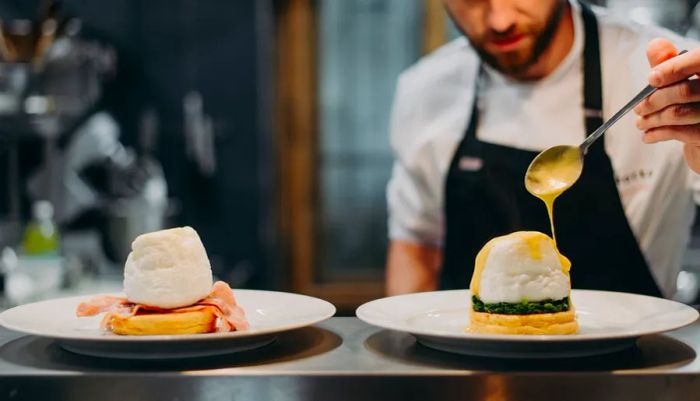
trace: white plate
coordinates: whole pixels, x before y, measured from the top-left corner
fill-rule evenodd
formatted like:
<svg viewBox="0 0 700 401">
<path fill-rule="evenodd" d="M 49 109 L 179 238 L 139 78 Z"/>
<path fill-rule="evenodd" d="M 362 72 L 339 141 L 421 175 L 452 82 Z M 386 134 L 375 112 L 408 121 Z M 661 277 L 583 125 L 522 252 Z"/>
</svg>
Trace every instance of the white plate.
<svg viewBox="0 0 700 401">
<path fill-rule="evenodd" d="M 506 335 L 471 333 L 464 332 L 469 323 L 469 310 L 471 306 L 471 293 L 466 290 L 452 290 L 401 295 L 368 302 L 357 309 L 356 314 L 361 320 L 379 327 L 413 334 L 424 345 L 444 351 L 481 356 L 516 358 L 541 358 L 585 356 L 617 351 L 634 344 L 637 338 L 643 335 L 658 333 L 676 329 L 693 323 L 698 317 L 698 312 L 690 306 L 669 300 L 636 294 L 586 290 L 572 290 L 572 298 L 580 327 L 580 333 L 572 335 Z"/>
<path fill-rule="evenodd" d="M 251 330 L 222 333 L 180 335 L 122 336 L 100 330 L 98 326 L 102 316 L 77 318 L 75 314 L 76 307 L 80 302 L 90 299 L 90 295 L 43 301 L 19 306 L 0 313 L 0 323 L 8 329 L 33 335 L 55 339 L 66 349 L 73 352 L 102 357 L 139 359 L 157 359 L 207 356 L 242 351 L 265 345 L 273 341 L 278 333 L 311 325 L 332 317 L 335 313 L 335 307 L 326 301 L 302 295 L 280 292 L 238 289 L 234 291 L 238 303 L 244 308 Z"/>
</svg>

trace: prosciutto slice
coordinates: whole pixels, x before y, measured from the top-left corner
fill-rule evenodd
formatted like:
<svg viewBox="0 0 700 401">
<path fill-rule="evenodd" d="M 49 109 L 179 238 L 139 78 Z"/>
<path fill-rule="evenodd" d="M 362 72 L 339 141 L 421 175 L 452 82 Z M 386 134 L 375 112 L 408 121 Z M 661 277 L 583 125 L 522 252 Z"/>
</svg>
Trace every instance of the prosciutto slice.
<svg viewBox="0 0 700 401">
<path fill-rule="evenodd" d="M 113 316 L 118 315 L 124 317 L 133 316 L 138 314 L 151 312 L 160 313 L 177 313 L 190 312 L 210 308 L 218 316 L 217 332 L 241 331 L 249 329 L 249 324 L 246 319 L 244 310 L 237 303 L 232 290 L 228 284 L 222 281 L 217 281 L 213 286 L 210 294 L 205 298 L 190 306 L 172 309 L 165 309 L 153 306 L 131 303 L 127 298 L 103 295 L 79 304 L 76 310 L 77 317 L 92 316 L 106 312 L 100 324 L 101 328 L 108 330 Z"/>
</svg>

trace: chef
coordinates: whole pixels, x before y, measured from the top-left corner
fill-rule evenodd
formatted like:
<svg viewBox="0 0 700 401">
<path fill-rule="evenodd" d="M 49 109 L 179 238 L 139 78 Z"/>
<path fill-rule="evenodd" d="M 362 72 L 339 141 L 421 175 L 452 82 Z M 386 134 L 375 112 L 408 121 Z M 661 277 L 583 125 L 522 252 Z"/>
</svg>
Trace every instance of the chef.
<svg viewBox="0 0 700 401">
<path fill-rule="evenodd" d="M 700 193 L 700 109 L 700 85 L 685 79 L 700 71 L 700 51 L 696 44 L 657 27 L 642 26 L 574 0 L 444 0 L 447 12 L 464 35 L 420 60 L 400 76 L 392 113 L 391 140 L 396 159 L 387 191 L 390 241 L 387 265 L 387 290 L 389 294 L 467 287 L 476 253 L 490 238 L 520 230 L 550 231 L 544 204 L 525 190 L 523 179 L 530 161 L 542 150 L 559 144 L 577 145 L 649 83 L 662 88 L 622 119 L 591 147 L 585 159 L 585 169 L 579 181 L 556 201 L 554 215 L 559 250 L 572 261 L 572 287 L 633 292 L 657 296 L 672 296 L 694 217 L 694 195 Z M 691 52 L 674 58 L 680 48 Z"/>
</svg>

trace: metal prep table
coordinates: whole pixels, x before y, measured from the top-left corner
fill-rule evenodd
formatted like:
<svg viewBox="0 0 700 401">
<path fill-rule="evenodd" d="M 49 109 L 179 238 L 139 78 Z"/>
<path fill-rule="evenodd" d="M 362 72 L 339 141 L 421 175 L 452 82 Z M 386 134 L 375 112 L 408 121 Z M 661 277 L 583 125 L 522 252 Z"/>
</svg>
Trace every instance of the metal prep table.
<svg viewBox="0 0 700 401">
<path fill-rule="evenodd" d="M 605 400 L 700 400 L 700 323 L 665 335 L 642 337 L 636 347 L 610 355 L 575 359 L 551 360 L 502 360 L 455 355 L 432 350 L 416 343 L 411 335 L 374 328 L 354 318 L 334 318 L 316 326 L 284 333 L 272 344 L 257 350 L 223 356 L 175 361 L 133 361 L 92 358 L 69 353 L 50 340 L 17 334 L 0 328 L 0 400 L 50 399 L 63 400 L 296 400 L 467 400 L 509 401 L 530 400 L 582 401 Z"/>
</svg>

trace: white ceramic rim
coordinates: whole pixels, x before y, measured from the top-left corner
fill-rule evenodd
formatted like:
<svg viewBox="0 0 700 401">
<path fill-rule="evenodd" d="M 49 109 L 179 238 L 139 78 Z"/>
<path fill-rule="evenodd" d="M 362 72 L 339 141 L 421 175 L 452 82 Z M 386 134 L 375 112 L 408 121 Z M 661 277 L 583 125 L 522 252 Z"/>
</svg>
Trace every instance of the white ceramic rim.
<svg viewBox="0 0 700 401">
<path fill-rule="evenodd" d="M 46 338 L 68 340 L 114 342 L 171 342 L 187 340 L 206 341 L 212 341 L 235 338 L 244 338 L 279 333 L 312 325 L 328 319 L 335 315 L 336 309 L 334 305 L 324 300 L 306 295 L 274 291 L 234 289 L 234 293 L 238 296 L 242 294 L 257 294 L 264 293 L 268 295 L 283 294 L 287 296 L 301 297 L 308 301 L 316 303 L 324 310 L 316 316 L 290 324 L 259 329 L 253 328 L 249 330 L 219 333 L 187 334 L 175 335 L 122 336 L 118 335 L 73 335 L 65 333 L 48 333 L 15 325 L 7 321 L 7 315 L 25 307 L 58 301 L 67 301 L 73 299 L 77 301 L 87 300 L 94 296 L 105 295 L 123 296 L 123 294 L 101 294 L 74 296 L 41 301 L 17 306 L 0 313 L 0 324 L 10 330 Z"/>
<path fill-rule="evenodd" d="M 412 334 L 416 336 L 420 336 L 471 341 L 496 341 L 519 342 L 578 342 L 632 338 L 669 331 L 681 328 L 691 324 L 697 320 L 700 314 L 693 307 L 674 301 L 645 295 L 608 291 L 584 290 L 571 290 L 575 294 L 588 294 L 592 297 L 596 293 L 616 294 L 627 296 L 650 298 L 658 302 L 666 302 L 677 307 L 686 308 L 689 313 L 689 318 L 655 329 L 631 330 L 623 333 L 611 334 L 584 334 L 562 335 L 523 335 L 501 334 L 470 333 L 462 332 L 449 333 L 441 331 L 424 330 L 409 328 L 404 325 L 378 319 L 373 316 L 372 310 L 379 307 L 389 300 L 395 301 L 404 298 L 416 297 L 422 294 L 430 294 L 454 292 L 462 292 L 466 290 L 448 290 L 441 291 L 407 294 L 383 298 L 368 302 L 357 308 L 356 313 L 357 317 L 367 323 L 378 327 Z M 426 313 L 431 310 L 421 310 L 416 313 Z M 467 289 L 466 294 L 470 294 Z"/>
</svg>

